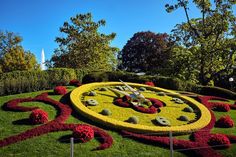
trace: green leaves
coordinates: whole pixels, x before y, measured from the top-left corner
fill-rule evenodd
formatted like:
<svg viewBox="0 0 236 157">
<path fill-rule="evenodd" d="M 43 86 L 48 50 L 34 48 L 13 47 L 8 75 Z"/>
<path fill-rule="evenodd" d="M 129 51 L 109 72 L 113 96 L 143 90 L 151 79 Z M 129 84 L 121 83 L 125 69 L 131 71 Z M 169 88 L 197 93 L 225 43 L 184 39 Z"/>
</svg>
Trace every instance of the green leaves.
<svg viewBox="0 0 236 157">
<path fill-rule="evenodd" d="M 20 44 L 23 39 L 19 36 L 12 32 L 1 32 L 0 30 L 0 73 L 5 72 L 9 72 L 19 70 L 28 70 L 39 69 L 39 64 L 38 64 L 34 55 L 34 54 L 29 51 L 25 51 L 21 45 Z"/>
<path fill-rule="evenodd" d="M 176 49 L 172 52 L 173 59 L 172 57 L 174 67 L 177 67 L 178 70 L 174 69 L 178 74 L 183 76 L 187 79 L 190 77 L 189 73 L 196 70 L 195 77 L 201 84 L 205 85 L 212 80 L 220 79 L 219 77 L 221 73 L 229 73 L 233 64 L 233 57 L 236 52 L 232 45 L 235 43 L 235 39 L 231 38 L 235 36 L 236 20 L 235 16 L 232 9 L 235 1 L 229 0 L 222 1 L 220 0 L 214 1 L 214 3 L 209 0 L 193 0 L 193 4 L 198 8 L 202 15 L 198 18 L 193 18 L 189 17 L 189 11 L 192 11 L 188 7 L 188 2 L 184 0 L 178 0 L 177 4 L 173 5 L 167 5 L 165 6 L 171 10 L 174 10 L 180 8 L 184 9 L 187 21 L 181 24 L 177 24 L 174 30 L 172 30 L 172 34 L 171 38 L 175 41 L 178 46 L 183 48 L 185 52 L 181 51 L 175 51 Z M 188 55 L 188 51 L 191 51 L 192 55 Z M 192 70 L 188 73 L 187 70 Z"/>
<path fill-rule="evenodd" d="M 110 46 L 110 42 L 115 38 L 116 34 L 112 33 L 107 35 L 98 32 L 99 27 L 105 26 L 106 22 L 103 19 L 96 22 L 93 21 L 91 12 L 86 14 L 80 14 L 70 18 L 71 22 L 65 22 L 63 26 L 60 29 L 61 32 L 65 34 L 65 37 L 57 37 L 55 41 L 59 44 L 59 48 L 56 49 L 52 58 L 51 57 L 51 61 L 54 67 L 84 68 L 89 69 L 93 71 L 96 70 L 110 70 L 116 65 L 115 58 L 115 54 L 118 50 L 118 48 Z"/>
</svg>

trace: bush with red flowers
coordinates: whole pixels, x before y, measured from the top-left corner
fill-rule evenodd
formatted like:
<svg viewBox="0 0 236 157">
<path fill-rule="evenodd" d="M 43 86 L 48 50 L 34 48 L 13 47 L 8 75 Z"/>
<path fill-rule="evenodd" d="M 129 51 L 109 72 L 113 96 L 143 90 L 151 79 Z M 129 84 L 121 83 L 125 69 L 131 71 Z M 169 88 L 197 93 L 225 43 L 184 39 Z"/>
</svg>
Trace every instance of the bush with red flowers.
<svg viewBox="0 0 236 157">
<path fill-rule="evenodd" d="M 69 83 L 69 85 L 76 86 L 78 87 L 82 85 L 79 80 L 75 79 L 71 80 Z"/>
<path fill-rule="evenodd" d="M 149 81 L 150 82 L 145 82 L 145 86 L 146 85 L 150 86 L 155 87 L 155 84 L 153 82 Z"/>
<path fill-rule="evenodd" d="M 218 147 L 219 148 L 229 148 L 231 143 L 230 142 L 230 141 L 226 135 L 220 134 L 211 134 L 209 139 L 208 142 L 209 145 Z"/>
<path fill-rule="evenodd" d="M 48 122 L 48 114 L 44 111 L 40 109 L 36 109 L 34 110 L 33 110 L 29 117 L 29 119 L 32 124 L 43 124 L 47 122 Z"/>
<path fill-rule="evenodd" d="M 62 86 L 56 86 L 54 89 L 54 93 L 57 95 L 64 95 L 68 92 L 67 91 L 66 87 Z"/>
<path fill-rule="evenodd" d="M 231 117 L 227 115 L 228 116 L 221 117 L 218 121 L 217 120 L 215 125 L 218 127 L 226 128 L 230 128 L 234 126 L 234 122 L 231 118 Z"/>
<path fill-rule="evenodd" d="M 230 110 L 230 106 L 227 104 L 216 103 L 212 103 L 212 109 L 216 111 L 224 112 L 228 112 Z"/>
<path fill-rule="evenodd" d="M 84 143 L 94 138 L 94 132 L 93 128 L 87 125 L 78 125 L 78 126 L 74 128 L 73 133 L 73 137 L 77 138 L 76 139 L 76 140 L 78 139 L 79 141 Z"/>
</svg>

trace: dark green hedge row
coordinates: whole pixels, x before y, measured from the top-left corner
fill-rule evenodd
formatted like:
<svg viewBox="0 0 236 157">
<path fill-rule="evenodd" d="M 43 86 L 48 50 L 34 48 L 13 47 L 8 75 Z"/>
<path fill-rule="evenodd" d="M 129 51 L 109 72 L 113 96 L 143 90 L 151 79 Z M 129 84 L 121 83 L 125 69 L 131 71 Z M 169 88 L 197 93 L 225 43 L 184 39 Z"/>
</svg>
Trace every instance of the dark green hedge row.
<svg viewBox="0 0 236 157">
<path fill-rule="evenodd" d="M 148 81 L 152 81 L 156 86 L 163 88 L 182 91 L 187 91 L 201 94 L 206 95 L 210 95 L 223 97 L 231 99 L 236 99 L 236 93 L 233 92 L 229 90 L 217 87 L 210 87 L 197 85 L 186 81 L 183 81 L 177 78 L 173 78 L 160 76 L 155 76 L 145 75 L 139 76 L 134 73 L 129 73 L 120 71 L 118 72 L 96 72 L 89 74 L 85 75 L 82 80 L 82 83 L 99 82 L 114 81 L 118 81 L 120 80 L 128 82 L 140 83 L 144 83 Z"/>
<path fill-rule="evenodd" d="M 82 77 L 88 72 L 85 70 L 72 69 L 64 68 L 52 68 L 54 69 L 49 69 L 45 71 L 17 71 L 6 73 L 1 74 L 0 79 L 0 95 L 7 95 L 19 93 L 30 92 L 42 90 L 51 89 L 55 86 L 58 85 L 67 85 L 71 79 L 77 79 L 82 80 Z"/>
</svg>

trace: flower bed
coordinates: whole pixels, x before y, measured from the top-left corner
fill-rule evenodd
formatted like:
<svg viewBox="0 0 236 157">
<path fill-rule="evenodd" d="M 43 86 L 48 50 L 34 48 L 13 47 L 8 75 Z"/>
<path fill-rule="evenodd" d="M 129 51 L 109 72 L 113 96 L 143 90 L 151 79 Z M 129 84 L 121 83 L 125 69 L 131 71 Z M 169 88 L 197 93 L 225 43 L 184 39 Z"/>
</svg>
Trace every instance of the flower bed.
<svg viewBox="0 0 236 157">
<path fill-rule="evenodd" d="M 74 128 L 82 126 L 88 128 L 92 128 L 95 137 L 100 139 L 99 141 L 101 142 L 100 146 L 94 149 L 97 150 L 105 149 L 111 147 L 113 140 L 111 136 L 104 131 L 96 127 L 94 127 L 84 124 L 65 124 L 65 122 L 69 117 L 71 114 L 72 110 L 69 106 L 57 101 L 50 98 L 49 98 L 47 93 L 42 93 L 44 94 L 39 95 L 34 98 L 30 98 L 14 99 L 4 104 L 4 108 L 8 110 L 15 111 L 19 111 L 23 112 L 30 111 L 34 112 L 39 113 L 39 110 L 36 111 L 37 107 L 24 107 L 19 105 L 20 103 L 25 102 L 42 102 L 46 104 L 49 104 L 53 106 L 57 109 L 58 109 L 59 113 L 55 119 L 47 123 L 25 131 L 26 132 L 19 133 L 19 134 L 4 138 L 4 139 L 0 140 L 0 147 L 8 146 L 9 145 L 17 142 L 45 134 L 52 132 L 63 131 L 72 130 L 70 131 L 77 130 Z M 89 136 L 92 138 L 92 135 Z M 42 112 L 41 110 L 40 113 Z"/>
</svg>

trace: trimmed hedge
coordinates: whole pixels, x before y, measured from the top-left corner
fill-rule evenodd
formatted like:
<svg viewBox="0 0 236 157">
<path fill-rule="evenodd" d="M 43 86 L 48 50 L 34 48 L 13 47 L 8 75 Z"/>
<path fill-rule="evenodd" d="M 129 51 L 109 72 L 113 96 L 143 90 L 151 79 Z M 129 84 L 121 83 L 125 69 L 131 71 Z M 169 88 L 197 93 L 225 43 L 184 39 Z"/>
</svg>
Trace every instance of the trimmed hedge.
<svg viewBox="0 0 236 157">
<path fill-rule="evenodd" d="M 53 89 L 53 87 L 57 86 L 58 85 L 68 85 L 70 81 L 70 80 L 77 79 L 81 82 L 82 76 L 89 72 L 87 70 L 83 70 L 63 68 L 52 68 L 54 69 L 49 69 L 45 71 L 17 71 L 6 73 L 2 73 L 0 76 L 0 95 L 8 95 L 20 93 L 30 92 L 42 90 Z"/>
<path fill-rule="evenodd" d="M 229 90 L 218 87 L 214 87 L 202 86 L 191 83 L 187 81 L 183 81 L 177 78 L 165 77 L 161 76 L 157 76 L 145 75 L 139 76 L 134 73 L 120 71 L 116 71 L 114 72 L 95 72 L 85 75 L 82 80 L 82 83 L 101 82 L 113 81 L 117 81 L 121 80 L 127 82 L 139 83 L 143 83 L 151 81 L 158 87 L 164 88 L 167 89 L 183 91 L 187 91 L 197 93 L 204 95 L 220 96 L 221 97 L 232 99 L 236 99 L 236 93 L 233 92 Z"/>
</svg>

